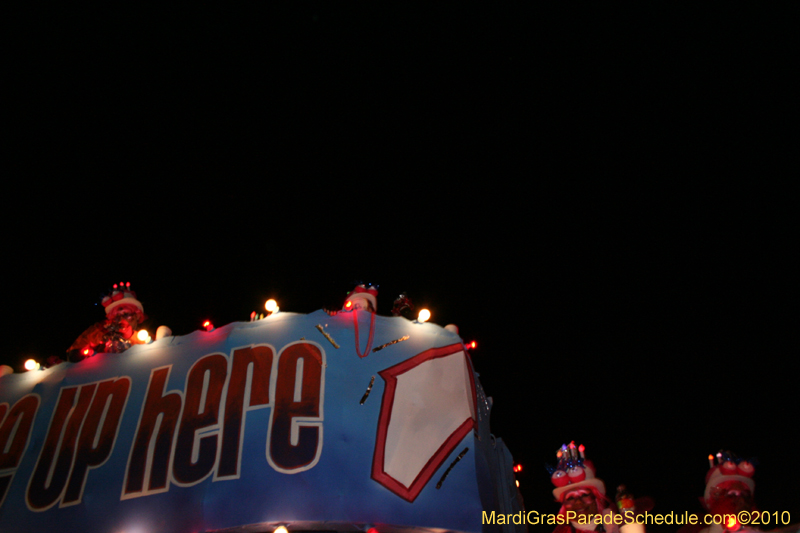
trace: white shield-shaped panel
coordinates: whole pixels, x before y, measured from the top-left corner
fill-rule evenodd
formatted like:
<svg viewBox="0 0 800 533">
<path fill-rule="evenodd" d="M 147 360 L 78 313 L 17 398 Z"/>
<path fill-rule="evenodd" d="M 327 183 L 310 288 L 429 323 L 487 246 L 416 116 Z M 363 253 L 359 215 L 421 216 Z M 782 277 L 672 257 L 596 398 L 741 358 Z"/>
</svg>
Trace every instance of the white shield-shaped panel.
<svg viewBox="0 0 800 533">
<path fill-rule="evenodd" d="M 467 356 L 460 344 L 427 350 L 379 373 L 386 383 L 382 404 L 371 477 L 407 501 L 413 501 L 459 442 L 476 426 L 475 416 L 476 400 L 473 372 Z"/>
</svg>

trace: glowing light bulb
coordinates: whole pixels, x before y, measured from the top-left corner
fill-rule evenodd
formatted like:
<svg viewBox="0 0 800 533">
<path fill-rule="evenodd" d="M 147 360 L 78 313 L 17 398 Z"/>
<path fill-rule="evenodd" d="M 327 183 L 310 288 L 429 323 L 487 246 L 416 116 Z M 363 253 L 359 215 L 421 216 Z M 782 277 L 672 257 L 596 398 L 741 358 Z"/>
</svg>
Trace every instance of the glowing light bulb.
<svg viewBox="0 0 800 533">
<path fill-rule="evenodd" d="M 278 306 L 276 300 L 272 299 L 268 299 L 265 304 L 265 308 L 268 312 L 273 313 L 278 310 Z"/>
<path fill-rule="evenodd" d="M 151 338 L 147 330 L 143 329 L 137 333 L 137 336 L 138 340 L 144 343 L 149 343 L 151 339 Z"/>
<path fill-rule="evenodd" d="M 24 366 L 26 370 L 31 371 L 36 370 L 40 368 L 40 364 L 36 361 L 32 359 L 28 359 L 25 363 Z"/>
<path fill-rule="evenodd" d="M 367 531 L 366 533 L 379 533 L 379 531 L 374 527 L 370 527 Z"/>
<path fill-rule="evenodd" d="M 350 301 L 348 300 L 345 304 L 345 308 L 348 309 L 349 309 L 353 306 L 352 301 Z"/>
<path fill-rule="evenodd" d="M 288 533 L 288 529 L 284 526 L 280 526 L 276 528 L 273 533 Z"/>
<path fill-rule="evenodd" d="M 427 309 L 421 309 L 419 313 L 418 318 L 418 322 L 423 323 L 430 319 L 431 315 L 430 311 Z"/>
<path fill-rule="evenodd" d="M 81 352 L 83 356 L 87 357 L 93 354 L 93 350 L 90 348 L 86 348 Z"/>
<path fill-rule="evenodd" d="M 515 480 L 516 486 L 517 487 L 521 486 L 520 485 L 520 484 L 519 480 Z"/>
<path fill-rule="evenodd" d="M 206 320 L 203 324 L 203 328 L 207 331 L 211 332 L 214 328 L 213 324 L 208 320 Z"/>
</svg>

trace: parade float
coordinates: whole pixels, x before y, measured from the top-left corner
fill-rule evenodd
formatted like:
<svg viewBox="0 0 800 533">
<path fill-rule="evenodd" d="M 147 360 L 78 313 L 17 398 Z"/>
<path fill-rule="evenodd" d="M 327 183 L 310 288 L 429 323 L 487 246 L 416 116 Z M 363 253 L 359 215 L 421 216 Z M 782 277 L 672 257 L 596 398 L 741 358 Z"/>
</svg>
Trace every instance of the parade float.
<svg viewBox="0 0 800 533">
<path fill-rule="evenodd" d="M 466 347 L 455 328 L 357 309 L 331 315 L 322 310 L 307 314 L 279 312 L 181 336 L 168 335 L 128 347 L 121 353 L 95 353 L 82 360 L 0 377 L 0 532 L 46 531 L 195 533 L 216 531 L 270 532 L 282 526 L 291 531 L 455 531 L 466 532 L 519 530 L 525 526 L 482 524 L 483 511 L 506 515 L 522 511 L 509 450 L 489 432 L 490 399 L 484 395 Z"/>
</svg>

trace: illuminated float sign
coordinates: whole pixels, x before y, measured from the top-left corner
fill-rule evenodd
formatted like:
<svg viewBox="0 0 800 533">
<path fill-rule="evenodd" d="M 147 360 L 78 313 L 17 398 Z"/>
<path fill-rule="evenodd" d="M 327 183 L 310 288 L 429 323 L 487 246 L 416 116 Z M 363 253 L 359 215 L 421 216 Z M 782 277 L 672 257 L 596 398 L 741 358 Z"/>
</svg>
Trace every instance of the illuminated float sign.
<svg viewBox="0 0 800 533">
<path fill-rule="evenodd" d="M 476 470 L 476 386 L 468 358 L 458 337 L 432 324 L 414 324 L 402 318 L 377 317 L 374 329 L 375 345 L 386 343 L 387 348 L 362 358 L 357 355 L 353 312 L 330 318 L 320 311 L 309 315 L 280 314 L 261 321 L 235 324 L 135 347 L 121 355 L 101 354 L 77 364 L 62 364 L 47 370 L 6 376 L 0 380 L 0 530 L 7 532 L 70 527 L 92 532 L 138 528 L 143 531 L 202 531 L 290 520 L 374 523 L 480 531 L 485 488 L 492 480 Z M 370 328 L 369 319 L 361 313 L 362 348 Z M 475 450 L 453 467 L 464 448 Z"/>
<path fill-rule="evenodd" d="M 315 344 L 300 341 L 286 346 L 279 354 L 275 383 L 270 383 L 275 350 L 269 344 L 233 349 L 230 377 L 227 358 L 221 354 L 212 354 L 201 358 L 191 368 L 186 379 L 185 394 L 178 391 L 165 392 L 170 366 L 152 370 L 127 467 L 122 500 L 167 491 L 171 482 L 184 487 L 195 485 L 214 473 L 214 480 L 238 479 L 240 474 L 245 410 L 273 407 L 268 427 L 267 458 L 272 468 L 284 473 L 294 473 L 314 467 L 321 452 L 321 418 L 324 380 L 324 352 Z M 269 394 L 272 386 L 276 394 Z"/>
</svg>

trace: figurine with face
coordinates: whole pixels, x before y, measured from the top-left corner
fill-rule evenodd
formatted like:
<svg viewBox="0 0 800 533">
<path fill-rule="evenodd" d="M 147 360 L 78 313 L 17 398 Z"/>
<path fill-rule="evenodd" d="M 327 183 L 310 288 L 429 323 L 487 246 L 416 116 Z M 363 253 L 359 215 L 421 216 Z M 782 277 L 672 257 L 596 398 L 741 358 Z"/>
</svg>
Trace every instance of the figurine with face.
<svg viewBox="0 0 800 533">
<path fill-rule="evenodd" d="M 342 312 L 363 311 L 367 311 L 371 313 L 376 313 L 377 303 L 377 289 L 371 286 L 368 288 L 364 285 L 359 285 L 347 295 L 341 310 L 322 309 L 330 316 L 334 316 Z"/>
<path fill-rule="evenodd" d="M 80 335 L 67 351 L 67 361 L 78 362 L 98 352 L 113 353 L 120 353 L 128 349 L 131 345 L 140 343 L 136 336 L 137 330 L 146 317 L 141 303 L 136 297 L 135 292 L 130 289 L 130 283 L 120 284 L 113 286 L 113 291 L 101 300 L 107 317 L 102 321 L 91 326 Z"/>
<path fill-rule="evenodd" d="M 700 524 L 682 526 L 677 533 L 717 533 L 754 531 L 753 526 L 740 524 L 737 520 L 731 518 L 742 511 L 757 511 L 753 496 L 755 484 L 752 478 L 755 468 L 751 462 L 738 459 L 733 453 L 720 451 L 717 455 L 709 455 L 710 468 L 705 479 L 706 485 L 704 494 L 700 499 L 701 503 L 708 513 L 720 517 L 710 521 L 721 523 L 706 525 L 704 518 Z"/>
<path fill-rule="evenodd" d="M 345 305 L 347 306 L 349 303 L 349 310 L 362 310 L 367 311 L 371 313 L 375 312 L 374 306 L 370 300 L 361 294 L 356 295 L 351 297 Z"/>
<path fill-rule="evenodd" d="M 729 452 L 720 452 L 717 456 L 717 464 L 712 466 L 706 477 L 706 484 L 702 504 L 711 515 L 735 515 L 742 511 L 756 511 L 753 495 L 755 484 L 752 478 L 755 469 L 751 462 L 738 460 Z M 732 519 L 727 523 L 712 525 L 700 531 L 707 533 L 721 533 L 725 531 L 737 531 L 748 529 Z"/>
<path fill-rule="evenodd" d="M 377 290 L 373 287 L 368 288 L 363 285 L 359 285 L 349 294 L 344 304 L 343 310 L 361 310 L 375 313 L 377 305 Z"/>
<path fill-rule="evenodd" d="M 135 335 L 139 325 L 144 319 L 144 315 L 141 308 L 129 303 L 125 303 L 116 307 L 109 312 L 105 322 L 104 343 L 105 353 L 121 353 L 137 342 Z"/>
<path fill-rule="evenodd" d="M 614 518 L 615 508 L 607 498 L 604 481 L 596 477 L 594 463 L 585 459 L 583 446 L 576 447 L 572 441 L 569 446 L 565 445 L 557 452 L 558 464 L 556 468 L 551 469 L 551 480 L 554 485 L 553 495 L 561 507 L 558 514 L 564 517 L 565 523 L 558 525 L 553 533 L 575 533 L 595 531 L 599 533 L 620 533 L 620 524 Z"/>
</svg>

